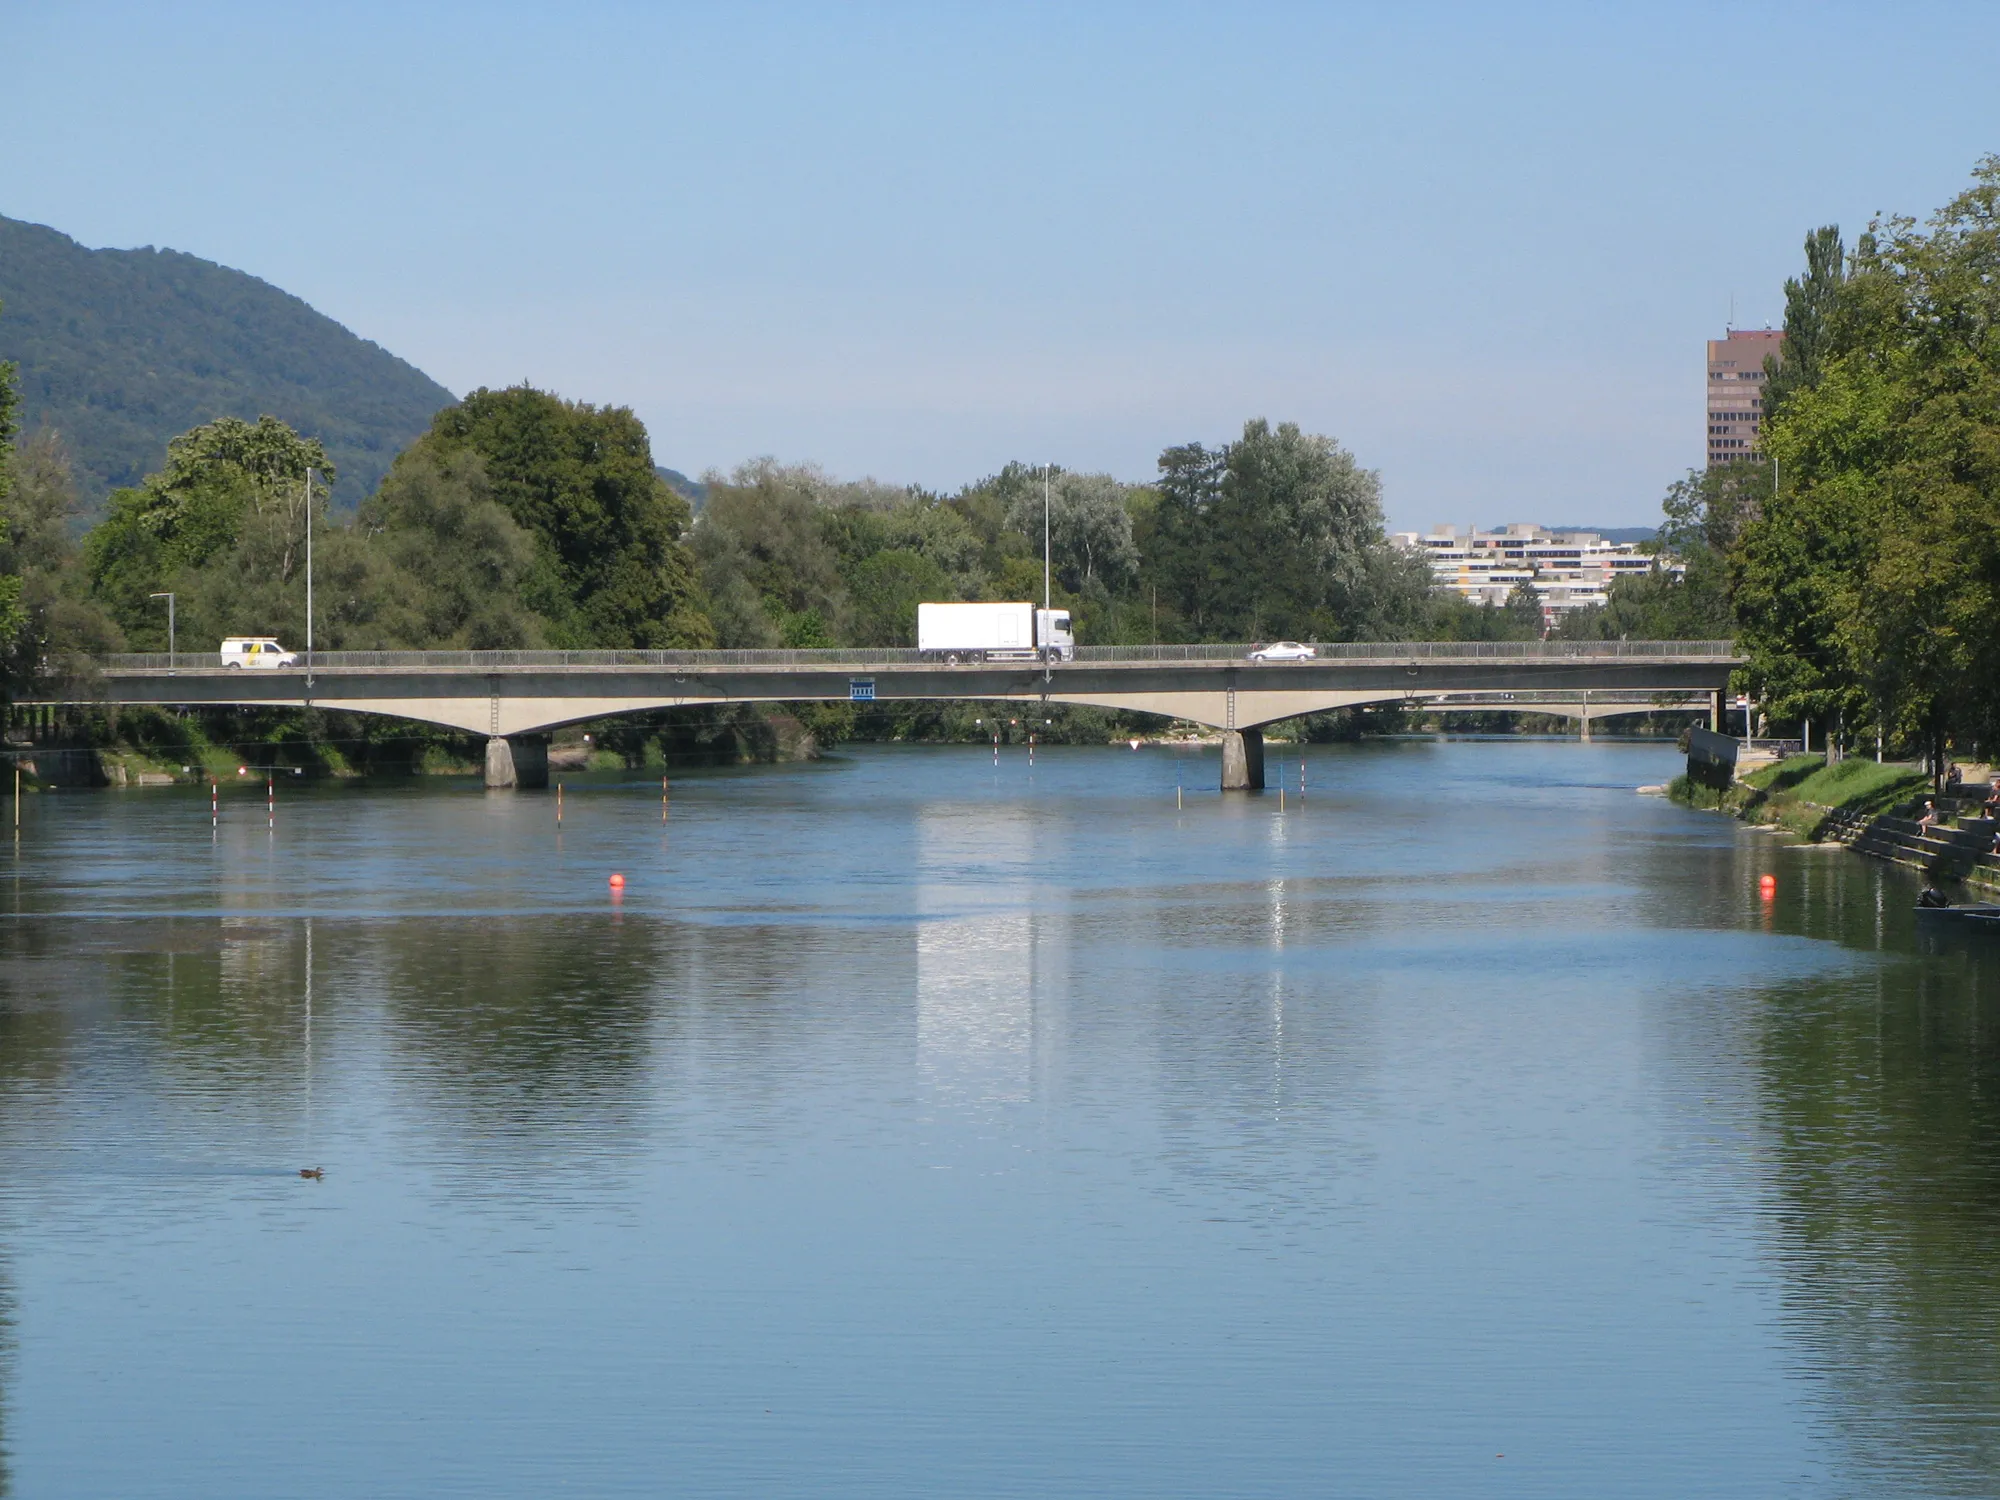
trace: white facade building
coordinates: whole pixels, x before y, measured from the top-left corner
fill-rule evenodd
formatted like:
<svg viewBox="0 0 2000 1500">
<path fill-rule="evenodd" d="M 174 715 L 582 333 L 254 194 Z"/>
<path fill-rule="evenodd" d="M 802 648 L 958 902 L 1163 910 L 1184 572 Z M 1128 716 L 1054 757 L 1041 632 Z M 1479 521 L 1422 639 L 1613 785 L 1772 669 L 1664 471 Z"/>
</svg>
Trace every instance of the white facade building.
<svg viewBox="0 0 2000 1500">
<path fill-rule="evenodd" d="M 1591 532 L 1553 532 L 1535 525 L 1515 524 L 1492 532 L 1439 527 L 1426 534 L 1406 532 L 1391 535 L 1394 545 L 1425 554 L 1438 586 L 1449 588 L 1476 603 L 1502 605 L 1516 585 L 1527 584 L 1541 601 L 1545 625 L 1571 609 L 1605 604 L 1610 584 L 1619 576 L 1647 574 L 1658 565 L 1679 574 L 1682 565 L 1641 551 L 1633 543 L 1609 541 Z"/>
</svg>

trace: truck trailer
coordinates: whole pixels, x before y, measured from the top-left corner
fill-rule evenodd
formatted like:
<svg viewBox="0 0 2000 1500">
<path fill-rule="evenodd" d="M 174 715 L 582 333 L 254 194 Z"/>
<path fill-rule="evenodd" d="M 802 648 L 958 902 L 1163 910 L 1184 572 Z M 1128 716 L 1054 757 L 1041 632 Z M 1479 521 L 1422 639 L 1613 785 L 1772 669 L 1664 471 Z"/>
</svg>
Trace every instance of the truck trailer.
<svg viewBox="0 0 2000 1500">
<path fill-rule="evenodd" d="M 951 664 L 987 661 L 1073 661 L 1075 645 L 1070 629 L 1070 613 L 1066 610 L 1038 609 L 1030 603 L 920 603 L 918 609 L 918 648 L 926 659 Z"/>
</svg>

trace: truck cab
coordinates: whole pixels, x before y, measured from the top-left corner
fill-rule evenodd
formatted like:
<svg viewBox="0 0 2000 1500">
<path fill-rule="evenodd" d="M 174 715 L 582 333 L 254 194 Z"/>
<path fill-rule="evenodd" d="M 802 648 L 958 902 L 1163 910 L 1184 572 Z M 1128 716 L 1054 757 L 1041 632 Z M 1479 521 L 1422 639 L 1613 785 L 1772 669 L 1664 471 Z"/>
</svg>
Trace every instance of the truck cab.
<svg viewBox="0 0 2000 1500">
<path fill-rule="evenodd" d="M 1074 661 L 1075 643 L 1071 630 L 1071 616 L 1068 610 L 1037 609 L 1036 614 L 1036 638 L 1044 659 Z"/>
</svg>

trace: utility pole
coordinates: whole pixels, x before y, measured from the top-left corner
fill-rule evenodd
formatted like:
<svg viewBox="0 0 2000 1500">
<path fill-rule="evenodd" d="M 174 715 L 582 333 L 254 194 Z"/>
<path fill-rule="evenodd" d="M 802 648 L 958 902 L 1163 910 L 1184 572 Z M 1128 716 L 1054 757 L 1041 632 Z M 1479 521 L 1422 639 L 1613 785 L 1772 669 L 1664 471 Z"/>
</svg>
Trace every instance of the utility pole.
<svg viewBox="0 0 2000 1500">
<path fill-rule="evenodd" d="M 309 465 L 305 471 L 305 539 L 306 573 L 306 685 L 309 697 L 313 682 L 314 610 L 312 542 L 313 534 L 312 511 L 312 486 L 313 470 Z"/>
<path fill-rule="evenodd" d="M 1044 535 L 1045 611 L 1052 608 L 1051 565 L 1050 560 L 1050 476 L 1051 466 L 1045 462 L 1044 469 Z"/>
<path fill-rule="evenodd" d="M 175 595 L 171 592 L 151 593 L 150 598 L 166 598 L 169 620 L 169 673 L 172 674 L 175 668 L 176 634 L 175 607 Z"/>
</svg>

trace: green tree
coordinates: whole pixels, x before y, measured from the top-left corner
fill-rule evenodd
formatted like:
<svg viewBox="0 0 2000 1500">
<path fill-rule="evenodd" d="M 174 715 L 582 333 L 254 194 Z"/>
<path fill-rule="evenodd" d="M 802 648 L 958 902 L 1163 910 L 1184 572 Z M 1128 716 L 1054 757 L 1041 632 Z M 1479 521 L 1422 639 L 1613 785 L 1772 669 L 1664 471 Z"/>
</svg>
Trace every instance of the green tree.
<svg viewBox="0 0 2000 1500">
<path fill-rule="evenodd" d="M 849 575 L 854 644 L 865 646 L 915 646 L 917 609 L 921 602 L 948 600 L 955 597 L 950 578 L 933 561 L 914 551 L 895 549 L 877 553 L 857 563 Z"/>
<path fill-rule="evenodd" d="M 1051 473 L 1047 494 L 1050 555 L 1055 575 L 1070 593 L 1108 594 L 1129 582 L 1138 572 L 1139 556 L 1134 540 L 1133 516 L 1125 500 L 1127 487 L 1108 474 L 1075 474 L 1059 471 Z M 1026 537 L 1038 557 L 1041 549 L 1044 495 L 1041 483 L 1013 485 L 1006 512 L 1007 525 Z"/>
<path fill-rule="evenodd" d="M 789 468 L 764 459 L 739 467 L 727 480 L 712 476 L 704 511 L 691 539 L 711 601 L 719 643 L 732 647 L 831 644 L 846 630 L 846 607 L 838 554 L 820 498 L 828 485 L 823 474 L 811 467 Z"/>
<path fill-rule="evenodd" d="M 1820 319 L 1826 333 L 1816 361 L 1805 361 L 1764 436 L 1782 484 L 1744 528 L 1730 560 L 1734 594 L 1756 683 L 1778 711 L 1872 721 L 1939 758 L 1951 736 L 1993 743 L 2000 734 L 2000 642 L 1991 624 L 2000 594 L 2000 156 L 1982 159 L 1972 185 L 1921 227 L 1911 218 L 1878 219 L 1861 238 Z"/>
<path fill-rule="evenodd" d="M 205 596 L 213 609 L 191 604 L 190 623 L 197 634 L 281 628 L 281 621 L 302 620 L 302 607 L 283 604 L 303 572 L 308 467 L 325 483 L 332 475 L 320 442 L 304 437 L 269 415 L 253 424 L 226 416 L 169 440 L 166 464 L 136 487 L 114 493 L 108 517 L 87 538 L 85 560 L 92 591 L 126 634 L 164 648 L 165 623 L 151 593 L 170 589 L 194 602 Z M 315 516 L 323 510 L 324 490 L 314 495 Z"/>
<path fill-rule="evenodd" d="M 538 562 L 535 542 L 492 495 L 483 460 L 475 452 L 463 451 L 440 458 L 419 451 L 398 462 L 357 517 L 357 531 L 370 545 L 334 544 L 323 573 L 330 641 L 337 646 L 413 646 L 483 650 L 528 648 L 543 644 L 546 624 L 525 605 L 525 587 Z"/>
<path fill-rule="evenodd" d="M 13 451 L 18 422 L 18 366 L 12 362 L 0 362 L 0 530 L 12 529 L 13 521 Z M 22 577 L 13 570 L 0 570 L 0 649 L 10 661 L 17 655 L 18 643 L 26 625 L 26 616 L 22 606 Z M 6 682 L 0 688 L 10 703 L 17 689 L 14 672 L 10 671 Z"/>
<path fill-rule="evenodd" d="M 1422 628 L 1414 633 L 1416 638 L 1452 641 L 1507 641 L 1539 638 L 1543 631 L 1538 611 L 1532 622 L 1505 606 L 1474 602 L 1451 590 L 1439 589 L 1429 601 Z M 1574 620 L 1577 611 L 1565 618 Z"/>
<path fill-rule="evenodd" d="M 1650 572 L 1613 579 L 1605 606 L 1569 612 L 1557 632 L 1564 639 L 1731 639 L 1737 627 L 1729 590 L 1728 558 L 1749 518 L 1758 514 L 1770 492 L 1770 465 L 1746 462 L 1692 471 L 1670 486 L 1662 504 L 1664 520 L 1657 539 L 1658 563 Z"/>
<path fill-rule="evenodd" d="M 1522 639 L 1539 639 L 1544 635 L 1545 619 L 1541 598 L 1530 582 L 1518 582 L 1509 592 L 1503 608 Z"/>
<path fill-rule="evenodd" d="M 491 494 L 536 544 L 539 565 L 524 585 L 528 604 L 545 619 L 551 644 L 568 647 L 697 647 L 713 644 L 714 632 L 702 607 L 693 559 L 681 540 L 691 520 L 686 502 L 655 472 L 647 431 L 630 409 L 574 403 L 524 385 L 498 391 L 483 388 L 435 415 L 430 429 L 406 455 L 423 454 L 443 467 L 462 452 L 479 454 Z"/>
<path fill-rule="evenodd" d="M 1160 458 L 1160 496 L 1149 543 L 1148 576 L 1196 636 L 1213 640 L 1286 636 L 1324 640 L 1368 638 L 1416 628 L 1426 607 L 1432 579 L 1422 559 L 1391 550 L 1383 533 L 1379 479 L 1331 439 L 1257 419 L 1246 423 L 1241 439 L 1215 451 L 1196 444 L 1170 448 Z"/>
<path fill-rule="evenodd" d="M 10 470 L 11 490 L 0 531 L 0 576 L 17 580 L 18 628 L 8 638 L 4 668 L 7 678 L 19 687 L 34 682 L 59 690 L 89 679 L 92 656 L 123 647 L 123 636 L 102 609 L 88 598 L 70 528 L 81 507 L 67 451 L 57 433 L 44 428 L 0 458 Z"/>
<path fill-rule="evenodd" d="M 1830 351 L 1845 271 L 1845 252 L 1838 226 L 1830 225 L 1813 230 L 1805 239 L 1806 271 L 1802 278 L 1788 278 L 1784 287 L 1786 304 L 1782 358 L 1766 357 L 1765 418 L 1768 422 L 1795 390 L 1817 385 Z"/>
</svg>

